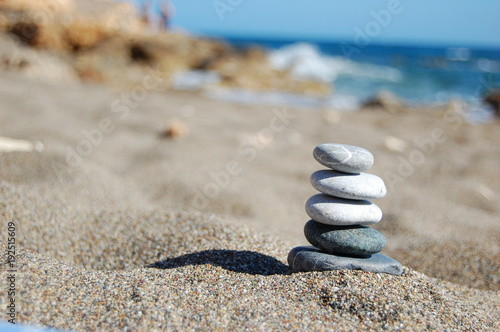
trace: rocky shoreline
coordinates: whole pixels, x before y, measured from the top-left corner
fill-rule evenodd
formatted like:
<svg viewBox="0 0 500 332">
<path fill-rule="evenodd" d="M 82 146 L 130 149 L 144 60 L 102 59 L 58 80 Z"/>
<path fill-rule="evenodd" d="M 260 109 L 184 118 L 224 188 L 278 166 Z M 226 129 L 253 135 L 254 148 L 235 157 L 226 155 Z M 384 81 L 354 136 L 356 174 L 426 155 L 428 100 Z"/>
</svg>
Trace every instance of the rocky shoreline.
<svg viewBox="0 0 500 332">
<path fill-rule="evenodd" d="M 33 1 L 25 0 L 20 2 L 12 1 L 0 2 L 0 31 L 16 38 L 16 42 L 34 49 L 39 53 L 51 55 L 56 62 L 61 62 L 81 80 L 109 84 L 124 88 L 144 85 L 143 78 L 152 72 L 164 81 L 163 89 L 172 89 L 175 74 L 192 71 L 207 71 L 216 73 L 218 80 L 216 86 L 234 89 L 242 89 L 254 91 L 278 91 L 319 97 L 331 94 L 331 86 L 325 83 L 293 79 L 289 73 L 272 68 L 265 52 L 257 47 L 246 49 L 236 48 L 221 41 L 201 38 L 178 32 L 163 32 L 149 33 L 130 5 L 97 0 L 84 1 L 76 0 L 64 0 L 59 7 Z M 4 65 L 15 70 L 25 71 L 38 64 L 13 52 L 1 52 Z"/>
</svg>

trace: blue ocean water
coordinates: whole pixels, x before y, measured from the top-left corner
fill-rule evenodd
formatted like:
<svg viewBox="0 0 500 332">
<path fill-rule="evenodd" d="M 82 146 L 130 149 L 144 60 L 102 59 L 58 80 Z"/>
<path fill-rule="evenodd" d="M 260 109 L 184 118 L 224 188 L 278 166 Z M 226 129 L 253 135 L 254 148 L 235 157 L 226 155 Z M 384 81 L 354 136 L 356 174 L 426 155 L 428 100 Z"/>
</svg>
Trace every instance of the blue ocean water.
<svg viewBox="0 0 500 332">
<path fill-rule="evenodd" d="M 371 45 L 361 48 L 346 43 L 320 42 L 293 42 L 282 40 L 268 40 L 227 38 L 228 42 L 239 47 L 258 46 L 265 48 L 269 53 L 270 58 L 275 67 L 290 70 L 298 79 L 314 79 L 332 83 L 335 91 L 330 103 L 341 108 L 355 108 L 364 100 L 383 90 L 388 91 L 411 103 L 422 104 L 444 103 L 452 99 L 459 99 L 471 105 L 480 105 L 482 99 L 489 91 L 500 88 L 500 50 L 488 49 L 399 46 Z"/>
</svg>

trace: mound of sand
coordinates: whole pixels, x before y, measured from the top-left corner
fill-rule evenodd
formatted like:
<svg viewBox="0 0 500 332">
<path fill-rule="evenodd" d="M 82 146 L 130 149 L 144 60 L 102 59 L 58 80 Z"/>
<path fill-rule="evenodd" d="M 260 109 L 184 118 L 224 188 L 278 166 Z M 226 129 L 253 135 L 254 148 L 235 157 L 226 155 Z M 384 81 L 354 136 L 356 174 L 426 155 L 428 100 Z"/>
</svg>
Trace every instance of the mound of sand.
<svg viewBox="0 0 500 332">
<path fill-rule="evenodd" d="M 0 186 L 0 216 L 4 225 L 11 221 L 15 221 L 18 235 L 17 270 L 17 292 L 18 320 L 25 323 L 55 327 L 68 330 L 153 329 L 282 329 L 319 329 L 330 328 L 348 330 L 383 329 L 499 329 L 498 293 L 474 290 L 431 279 L 408 268 L 401 277 L 353 271 L 291 274 L 284 262 L 290 243 L 250 230 L 246 226 L 232 225 L 219 217 L 183 213 L 173 214 L 162 210 L 136 211 L 125 209 L 113 212 L 88 206 L 84 198 L 82 205 L 64 199 L 58 191 L 35 192 L 2 182 Z M 95 182 L 90 191 L 98 190 L 101 175 L 90 172 L 86 177 Z M 99 206 L 104 207 L 108 203 L 104 197 Z M 0 295 L 4 299 L 7 293 L 2 289 Z"/>
</svg>

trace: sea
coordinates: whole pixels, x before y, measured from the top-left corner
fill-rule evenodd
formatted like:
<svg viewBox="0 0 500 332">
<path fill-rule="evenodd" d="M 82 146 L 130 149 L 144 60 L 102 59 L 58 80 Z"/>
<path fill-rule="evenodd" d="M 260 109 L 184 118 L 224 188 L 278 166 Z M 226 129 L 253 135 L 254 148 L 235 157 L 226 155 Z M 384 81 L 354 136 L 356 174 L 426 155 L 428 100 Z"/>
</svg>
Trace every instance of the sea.
<svg viewBox="0 0 500 332">
<path fill-rule="evenodd" d="M 363 102 L 383 91 L 389 92 L 413 106 L 434 106 L 453 101 L 461 102 L 470 118 L 471 122 L 482 122 L 492 120 L 493 110 L 483 103 L 484 96 L 496 89 L 500 89 L 500 49 L 489 49 L 458 47 L 433 47 L 371 44 L 361 48 L 345 42 L 297 41 L 261 39 L 226 38 L 227 42 L 235 46 L 244 48 L 257 46 L 265 49 L 273 66 L 278 69 L 288 69 L 296 79 L 323 81 L 333 85 L 334 93 L 325 100 L 314 100 L 303 97 L 284 94 L 270 94 L 256 98 L 252 93 L 243 91 L 223 92 L 214 93 L 216 98 L 244 102 L 256 100 L 272 103 L 308 104 L 312 106 L 331 107 L 339 110 L 348 111 L 358 109 Z"/>
</svg>

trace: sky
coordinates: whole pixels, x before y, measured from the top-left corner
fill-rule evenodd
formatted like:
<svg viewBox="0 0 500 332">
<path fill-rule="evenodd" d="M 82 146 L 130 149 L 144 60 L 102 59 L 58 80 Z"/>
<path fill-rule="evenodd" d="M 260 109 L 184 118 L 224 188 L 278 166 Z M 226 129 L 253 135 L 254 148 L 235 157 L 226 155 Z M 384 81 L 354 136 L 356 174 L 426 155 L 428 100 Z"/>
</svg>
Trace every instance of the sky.
<svg viewBox="0 0 500 332">
<path fill-rule="evenodd" d="M 299 40 L 341 41 L 355 43 L 369 42 L 378 44 L 471 47 L 483 47 L 500 49 L 500 0 L 346 0 L 171 0 L 175 10 L 170 27 L 184 29 L 196 34 L 221 37 L 275 38 Z M 133 0 L 138 3 L 144 0 Z"/>
</svg>

